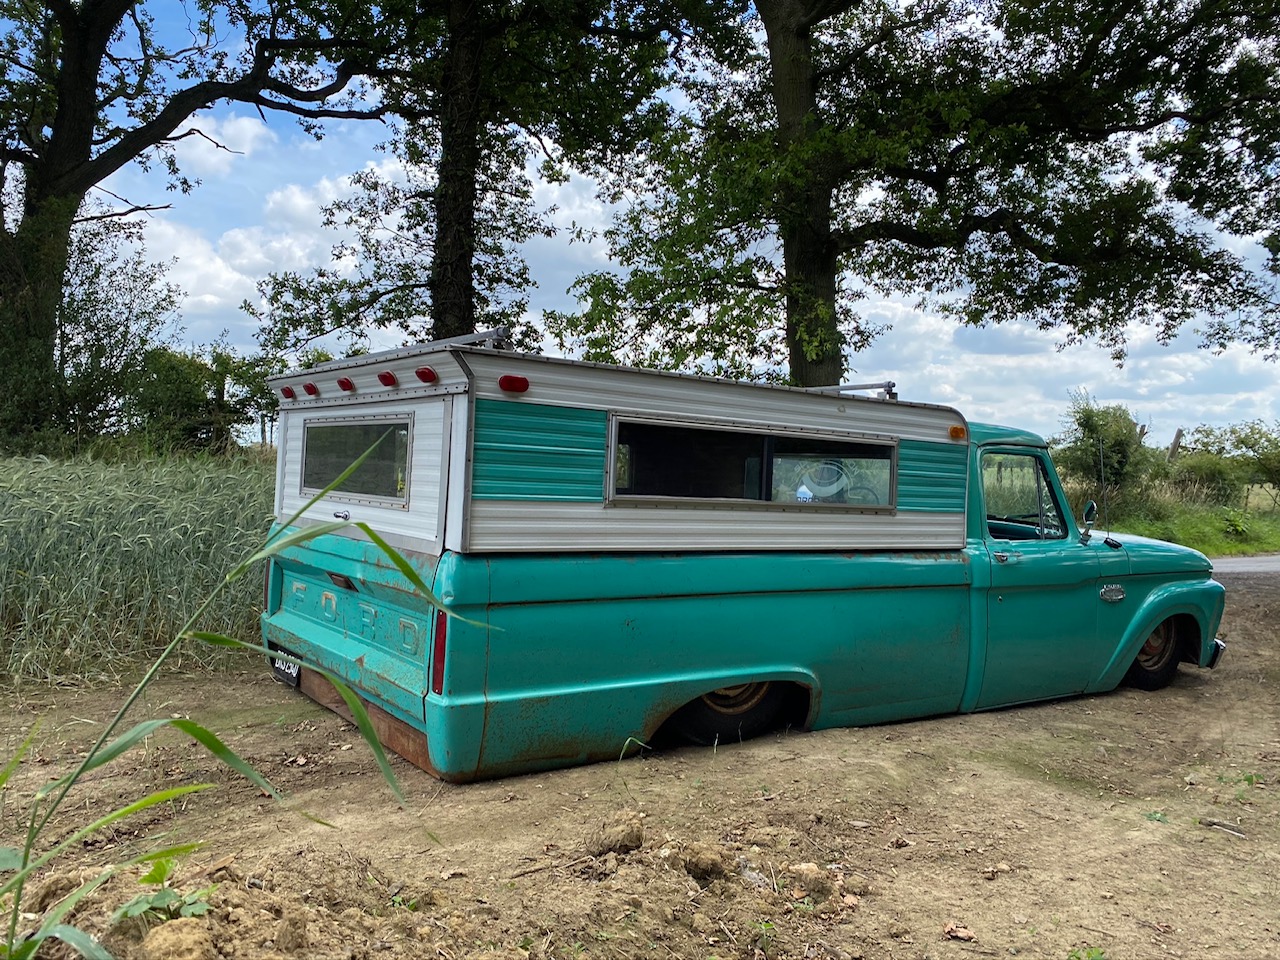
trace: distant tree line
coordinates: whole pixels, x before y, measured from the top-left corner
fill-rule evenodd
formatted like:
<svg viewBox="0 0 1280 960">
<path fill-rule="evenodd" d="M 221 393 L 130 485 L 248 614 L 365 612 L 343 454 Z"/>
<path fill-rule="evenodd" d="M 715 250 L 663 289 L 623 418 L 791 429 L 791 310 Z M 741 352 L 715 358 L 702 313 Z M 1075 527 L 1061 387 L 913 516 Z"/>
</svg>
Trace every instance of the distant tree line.
<svg viewBox="0 0 1280 960">
<path fill-rule="evenodd" d="M 1072 394 L 1070 411 L 1064 419 L 1064 431 L 1050 441 L 1055 462 L 1067 485 L 1083 497 L 1108 501 L 1117 512 L 1113 519 L 1131 516 L 1147 516 L 1160 510 L 1157 500 L 1172 497 L 1185 503 L 1245 509 L 1251 502 L 1280 510 L 1280 421 L 1270 424 L 1257 420 L 1222 427 L 1198 426 L 1165 449 L 1150 445 L 1147 431 L 1123 404 L 1100 405 L 1084 390 Z"/>
</svg>

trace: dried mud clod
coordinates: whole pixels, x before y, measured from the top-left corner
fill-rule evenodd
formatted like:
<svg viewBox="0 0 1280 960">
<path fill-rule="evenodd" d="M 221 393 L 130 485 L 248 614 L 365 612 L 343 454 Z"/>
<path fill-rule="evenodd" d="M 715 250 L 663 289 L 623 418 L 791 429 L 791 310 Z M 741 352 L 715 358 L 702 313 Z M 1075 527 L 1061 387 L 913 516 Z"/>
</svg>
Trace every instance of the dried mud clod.
<svg viewBox="0 0 1280 960">
<path fill-rule="evenodd" d="M 141 945 L 141 955 L 144 960 L 218 960 L 208 923 L 202 918 L 179 918 L 156 926 L 149 931 Z"/>
<path fill-rule="evenodd" d="M 808 896 L 816 903 L 820 903 L 830 898 L 834 890 L 833 880 L 830 873 L 814 863 L 806 862 L 790 866 L 788 871 L 794 879 L 800 889 L 802 896 Z"/>
<path fill-rule="evenodd" d="M 287 909 L 277 926 L 273 938 L 276 949 L 285 953 L 291 953 L 303 950 L 308 946 L 307 926 L 306 917 L 301 911 Z"/>
<path fill-rule="evenodd" d="M 631 809 L 616 812 L 605 819 L 586 841 L 587 854 L 598 858 L 609 853 L 624 854 L 640 848 L 644 842 L 645 836 L 643 820 L 643 814 Z"/>
<path fill-rule="evenodd" d="M 712 845 L 694 841 L 685 847 L 682 860 L 685 871 L 702 886 L 706 886 L 716 879 L 725 875 L 728 869 L 721 852 Z"/>
</svg>

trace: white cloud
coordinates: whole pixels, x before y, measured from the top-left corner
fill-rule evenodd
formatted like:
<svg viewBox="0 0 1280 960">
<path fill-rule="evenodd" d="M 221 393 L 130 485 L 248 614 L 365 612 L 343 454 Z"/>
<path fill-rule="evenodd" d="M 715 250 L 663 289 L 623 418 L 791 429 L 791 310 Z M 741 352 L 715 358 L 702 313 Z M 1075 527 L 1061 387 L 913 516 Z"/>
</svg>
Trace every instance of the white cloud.
<svg viewBox="0 0 1280 960">
<path fill-rule="evenodd" d="M 177 155 L 180 167 L 197 178 L 220 178 L 229 175 L 237 162 L 247 159 L 264 147 L 277 141 L 277 135 L 258 117 L 239 116 L 233 112 L 225 115 L 201 114 L 188 121 L 178 132 L 190 134 L 177 144 Z"/>
</svg>

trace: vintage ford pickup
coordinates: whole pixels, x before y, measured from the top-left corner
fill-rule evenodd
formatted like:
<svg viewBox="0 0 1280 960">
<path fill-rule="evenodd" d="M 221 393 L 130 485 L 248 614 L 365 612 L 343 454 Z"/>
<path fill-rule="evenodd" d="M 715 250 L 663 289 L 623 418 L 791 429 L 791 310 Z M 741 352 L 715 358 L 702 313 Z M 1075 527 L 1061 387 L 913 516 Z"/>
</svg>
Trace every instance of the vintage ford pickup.
<svg viewBox="0 0 1280 960">
<path fill-rule="evenodd" d="M 1225 596 L 1202 553 L 1159 541 L 1089 532 L 1094 507 L 1076 525 L 1043 440 L 1022 430 L 971 423 L 947 407 L 899 401 L 888 383 L 873 397 L 849 387 L 804 390 L 528 356 L 465 337 L 333 362 L 275 378 L 281 405 L 276 513 L 298 528 L 337 518 L 366 523 L 401 552 L 435 594 L 425 598 L 358 527 L 329 531 L 285 550 L 267 569 L 264 643 L 340 676 L 366 700 L 383 744 L 444 779 L 460 781 L 611 758 L 660 734 L 700 743 L 734 740 L 786 725 L 805 729 L 866 724 L 1107 691 L 1124 681 L 1150 691 L 1169 683 L 1181 662 L 1213 668 L 1223 648 L 1216 636 Z M 276 674 L 336 710 L 343 706 L 321 674 L 280 658 Z M 374 452 L 334 489 L 331 483 L 370 446 Z"/>
</svg>

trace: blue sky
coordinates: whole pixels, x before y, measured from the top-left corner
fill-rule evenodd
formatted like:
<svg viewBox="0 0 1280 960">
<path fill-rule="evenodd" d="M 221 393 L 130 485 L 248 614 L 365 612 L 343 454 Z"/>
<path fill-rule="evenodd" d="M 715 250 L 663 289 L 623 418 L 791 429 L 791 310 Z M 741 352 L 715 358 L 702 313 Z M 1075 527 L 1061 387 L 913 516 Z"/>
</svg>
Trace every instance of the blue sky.
<svg viewBox="0 0 1280 960">
<path fill-rule="evenodd" d="M 902 399 L 955 405 L 968 419 L 1007 423 L 1050 435 L 1059 431 L 1073 390 L 1085 389 L 1100 403 L 1123 403 L 1148 427 L 1152 442 L 1167 444 L 1178 427 L 1280 419 L 1279 367 L 1236 347 L 1219 356 L 1196 348 L 1192 331 L 1162 347 L 1147 330 L 1133 329 L 1126 366 L 1118 369 L 1105 350 L 1087 344 L 1059 350 L 1055 336 L 1023 325 L 963 330 L 945 318 L 922 313 L 899 301 L 864 301 L 867 319 L 892 326 L 871 348 L 854 358 L 853 381 L 896 380 Z M 320 206 L 346 191 L 345 177 L 367 165 L 387 162 L 374 148 L 383 131 L 374 123 L 337 124 L 318 143 L 283 117 L 266 124 L 255 113 L 239 106 L 202 114 L 194 125 L 235 152 L 220 150 L 201 138 L 188 138 L 178 148 L 183 171 L 202 182 L 192 194 L 167 193 L 161 173 L 126 167 L 105 186 L 133 203 L 172 203 L 172 208 L 151 214 L 146 221 L 148 251 L 154 259 L 175 258 L 169 277 L 188 293 L 182 310 L 183 344 L 207 344 L 225 331 L 230 344 L 251 349 L 255 325 L 239 308 L 244 299 L 256 299 L 256 283 L 272 271 L 306 269 L 326 262 L 335 235 L 321 228 Z M 530 242 L 525 252 L 538 287 L 531 299 L 532 313 L 574 306 L 566 290 L 578 274 L 605 264 L 603 245 L 569 244 L 566 237 Z M 538 207 L 556 206 L 558 224 L 604 222 L 607 213 L 586 184 L 577 182 L 538 188 Z"/>
</svg>

